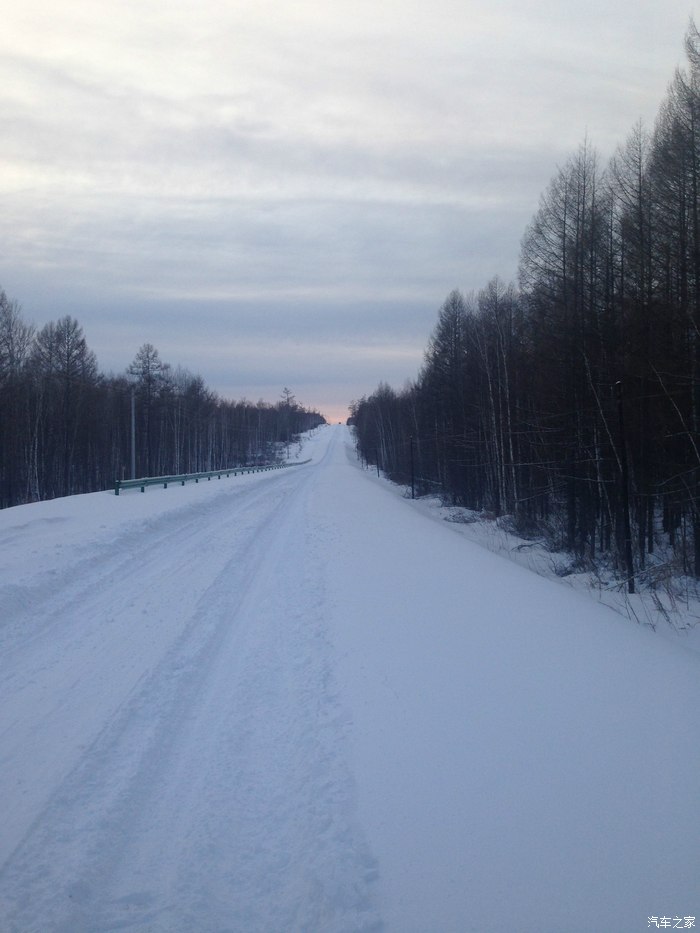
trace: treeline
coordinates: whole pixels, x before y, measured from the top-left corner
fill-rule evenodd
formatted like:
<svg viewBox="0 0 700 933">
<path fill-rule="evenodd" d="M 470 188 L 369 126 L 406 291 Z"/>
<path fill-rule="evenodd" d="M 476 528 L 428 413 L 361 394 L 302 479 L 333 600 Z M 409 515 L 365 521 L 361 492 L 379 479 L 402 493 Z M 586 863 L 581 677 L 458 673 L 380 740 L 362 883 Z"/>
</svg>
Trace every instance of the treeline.
<svg viewBox="0 0 700 933">
<path fill-rule="evenodd" d="M 452 292 L 443 305 L 417 381 L 399 393 L 382 384 L 373 395 L 354 403 L 353 416 L 360 453 L 400 482 L 415 481 L 419 492 L 440 491 L 467 508 L 512 516 L 520 530 L 547 529 L 556 542 L 584 561 L 607 555 L 633 590 L 635 578 L 649 568 L 649 556 L 661 543 L 676 556 L 676 570 L 700 576 L 700 35 L 692 22 L 686 37 L 687 66 L 676 72 L 651 133 L 638 124 L 605 169 L 586 142 L 553 177 L 522 240 L 518 288 L 494 280 L 474 296 Z"/>
<path fill-rule="evenodd" d="M 137 476 L 201 472 L 241 464 L 247 465 L 274 459 L 281 445 L 288 445 L 300 433 L 324 422 L 324 417 L 299 405 L 288 388 L 276 404 L 225 401 L 206 387 L 201 377 L 163 362 L 154 346 L 144 343 L 125 374 L 103 375 L 77 321 L 69 315 L 38 330 L 23 320 L 20 306 L 0 290 L 0 507 L 109 488 L 116 478 L 131 476 L 132 464 Z"/>
</svg>

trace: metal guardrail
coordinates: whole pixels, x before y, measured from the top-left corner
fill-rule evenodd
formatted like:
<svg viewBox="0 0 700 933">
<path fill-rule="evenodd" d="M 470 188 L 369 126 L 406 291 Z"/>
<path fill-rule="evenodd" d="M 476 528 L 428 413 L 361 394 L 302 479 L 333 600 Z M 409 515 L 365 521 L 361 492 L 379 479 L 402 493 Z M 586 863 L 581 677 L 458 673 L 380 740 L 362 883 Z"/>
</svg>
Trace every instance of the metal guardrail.
<svg viewBox="0 0 700 933">
<path fill-rule="evenodd" d="M 251 467 L 237 467 L 198 473 L 151 477 L 137 479 L 115 480 L 115 494 L 119 495 L 122 489 L 140 488 L 141 492 L 145 492 L 146 487 L 152 485 L 162 485 L 166 489 L 170 483 L 180 483 L 183 487 L 186 482 L 192 480 L 196 483 L 203 479 L 210 481 L 214 476 L 219 479 L 223 476 L 227 477 L 253 473 L 264 472 L 305 464 L 311 462 L 310 460 L 298 461 L 291 463 L 274 464 Z"/>
</svg>

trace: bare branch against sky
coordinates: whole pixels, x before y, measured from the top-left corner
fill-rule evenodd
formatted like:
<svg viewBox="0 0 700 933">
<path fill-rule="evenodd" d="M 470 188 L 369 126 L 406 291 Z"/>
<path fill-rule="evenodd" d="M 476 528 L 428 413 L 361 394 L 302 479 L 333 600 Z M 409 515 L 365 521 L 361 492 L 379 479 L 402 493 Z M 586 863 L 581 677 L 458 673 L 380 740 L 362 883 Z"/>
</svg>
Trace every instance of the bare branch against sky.
<svg viewBox="0 0 700 933">
<path fill-rule="evenodd" d="M 493 275 L 514 279 L 521 236 L 553 171 L 586 136 L 606 159 L 639 118 L 651 125 L 674 69 L 683 60 L 683 36 L 692 11 L 685 2 L 482 0 L 294 0 L 151 0 L 62 0 L 62 4 L 0 0 L 1 235 L 0 284 L 38 325 L 68 313 L 79 319 L 103 369 L 123 370 L 145 340 L 157 345 L 164 359 L 197 372 L 223 396 L 276 399 L 282 385 L 290 385 L 301 402 L 339 419 L 350 399 L 371 391 L 381 378 L 400 384 L 416 373 L 437 309 L 452 288 L 482 288 Z"/>
</svg>

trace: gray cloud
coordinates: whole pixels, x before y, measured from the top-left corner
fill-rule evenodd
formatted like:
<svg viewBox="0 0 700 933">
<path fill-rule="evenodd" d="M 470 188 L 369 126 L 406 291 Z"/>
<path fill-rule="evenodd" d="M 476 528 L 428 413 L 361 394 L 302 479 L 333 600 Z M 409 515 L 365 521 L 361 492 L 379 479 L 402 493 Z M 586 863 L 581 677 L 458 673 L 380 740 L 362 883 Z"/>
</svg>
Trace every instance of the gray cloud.
<svg viewBox="0 0 700 933">
<path fill-rule="evenodd" d="M 438 306 L 451 288 L 478 289 L 493 275 L 514 278 L 521 235 L 550 176 L 586 134 L 606 159 L 639 117 L 651 122 L 677 63 L 689 12 L 682 3 L 566 3 L 396 0 L 242 4 L 66 0 L 52 11 L 36 0 L 17 5 L 1 0 L 0 89 L 1 150 L 0 283 L 39 324 L 68 312 L 78 316 L 104 368 L 122 369 L 145 339 L 155 343 L 168 361 L 198 371 L 218 391 L 251 397 L 289 382 L 309 404 L 336 406 L 373 389 L 380 378 L 399 383 L 416 373 Z"/>
</svg>

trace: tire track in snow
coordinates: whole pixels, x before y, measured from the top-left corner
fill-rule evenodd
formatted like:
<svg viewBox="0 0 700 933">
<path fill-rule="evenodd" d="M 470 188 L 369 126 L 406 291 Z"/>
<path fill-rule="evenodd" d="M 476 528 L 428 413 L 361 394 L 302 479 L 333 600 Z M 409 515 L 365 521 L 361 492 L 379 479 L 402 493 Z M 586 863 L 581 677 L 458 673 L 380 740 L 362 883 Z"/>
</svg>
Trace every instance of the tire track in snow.
<svg viewBox="0 0 700 933">
<path fill-rule="evenodd" d="M 198 527 L 187 508 L 185 522 L 177 520 L 182 510 L 150 523 L 154 535 L 147 535 L 148 547 L 141 540 L 139 554 L 133 554 L 134 539 L 145 534 L 129 532 L 98 550 L 97 554 L 77 560 L 56 590 L 53 602 L 46 598 L 38 607 L 32 603 L 24 614 L 17 614 L 15 628 L 29 632 L 24 640 L 5 648 L 0 679 L 0 772 L 13 774 L 22 792 L 4 820 L 0 849 L 0 866 L 27 830 L 28 820 L 84 752 L 107 720 L 193 622 L 197 600 L 223 566 L 242 559 L 264 523 L 273 523 L 275 513 L 294 487 L 290 474 L 286 483 L 256 484 L 243 496 L 225 497 L 228 508 L 222 512 L 220 498 L 205 508 Z"/>
<path fill-rule="evenodd" d="M 62 782 L 0 877 L 0 903 L 13 931 L 114 929 L 183 930 L 368 930 L 381 928 L 371 897 L 375 870 L 354 817 L 354 787 L 344 756 L 347 726 L 336 695 L 325 623 L 325 597 L 317 568 L 323 544 L 307 521 L 306 509 L 314 488 L 314 470 L 288 478 L 281 503 L 253 517 L 261 502 L 251 506 L 244 547 L 235 546 L 189 610 L 180 634 L 120 704 L 71 774 Z M 225 526 L 234 538 L 241 514 Z"/>
<path fill-rule="evenodd" d="M 281 494 L 274 486 L 284 487 L 292 475 L 276 473 L 257 478 L 258 482 L 241 488 L 231 487 L 223 497 L 191 502 L 182 508 L 144 519 L 139 523 L 131 523 L 114 539 L 107 537 L 96 546 L 92 543 L 80 548 L 72 559 L 59 571 L 54 568 L 36 574 L 32 580 L 21 585 L 5 584 L 0 587 L 0 598 L 9 611 L 0 630 L 0 646 L 5 657 L 10 658 L 14 650 L 26 651 L 30 644 L 45 637 L 51 629 L 64 622 L 66 613 L 72 610 L 85 616 L 97 589 L 114 585 L 116 593 L 123 593 L 129 582 L 152 572 L 163 577 L 176 577 L 200 556 L 202 546 L 214 550 L 217 542 L 226 549 L 236 540 L 239 523 L 249 513 L 259 517 L 260 505 Z M 164 563 L 163 552 L 167 548 L 173 559 Z M 98 607 L 102 607 L 104 598 L 98 593 Z M 222 501 L 229 507 L 221 512 Z M 17 535 L 21 529 L 12 529 Z"/>
</svg>

